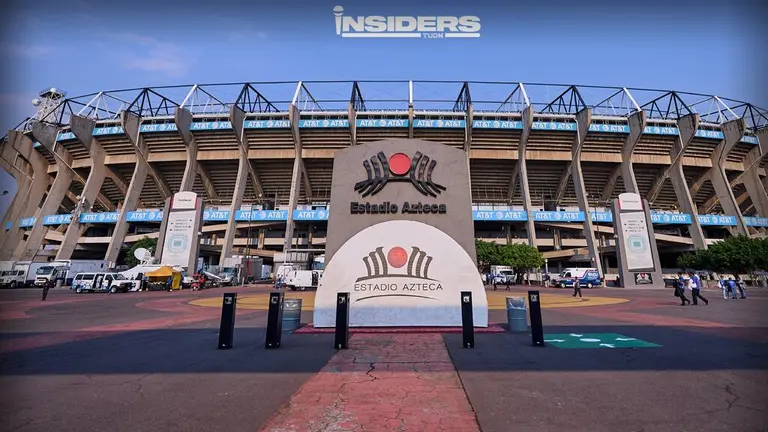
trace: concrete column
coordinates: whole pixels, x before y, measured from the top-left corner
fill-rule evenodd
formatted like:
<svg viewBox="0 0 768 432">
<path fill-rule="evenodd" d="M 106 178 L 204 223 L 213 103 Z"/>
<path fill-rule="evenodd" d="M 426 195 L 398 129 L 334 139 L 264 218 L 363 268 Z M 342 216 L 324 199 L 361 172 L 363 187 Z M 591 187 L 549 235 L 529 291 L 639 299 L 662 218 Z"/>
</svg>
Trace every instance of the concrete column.
<svg viewBox="0 0 768 432">
<path fill-rule="evenodd" d="M 56 158 L 57 174 L 41 208 L 35 213 L 36 220 L 25 241 L 20 241 L 13 255 L 13 260 L 32 260 L 39 251 L 47 229 L 43 224 L 45 216 L 57 213 L 60 206 L 70 187 L 74 177 L 74 172 L 69 168 L 72 158 L 64 148 L 56 148 L 56 140 L 59 129 L 55 126 L 34 121 L 32 125 L 32 133 L 35 139 L 52 154 L 59 154 Z"/>
<path fill-rule="evenodd" d="M 677 120 L 677 124 L 679 131 L 679 135 L 671 153 L 672 164 L 669 174 L 680 208 L 683 212 L 691 215 L 691 224 L 689 227 L 690 234 L 696 249 L 707 249 L 707 245 L 705 239 L 702 229 L 697 217 L 698 213 L 691 196 L 685 177 L 682 164 L 683 156 L 687 147 L 694 138 L 700 122 L 698 114 L 690 114 Z"/>
<path fill-rule="evenodd" d="M 265 235 L 265 229 L 259 229 L 258 233 L 257 246 L 258 249 L 264 249 Z"/>
<path fill-rule="evenodd" d="M 624 187 L 624 191 L 628 193 L 635 193 L 639 194 L 639 191 L 633 168 L 632 157 L 633 152 L 643 133 L 646 123 L 646 115 L 644 111 L 639 111 L 629 116 L 628 121 L 630 132 L 622 149 L 622 156 L 621 171 Z"/>
<path fill-rule="evenodd" d="M 571 174 L 578 202 L 580 208 L 585 214 L 583 226 L 588 249 L 594 264 L 600 274 L 604 276 L 602 264 L 600 259 L 599 248 L 596 240 L 592 222 L 590 215 L 590 208 L 584 183 L 581 162 L 580 160 L 582 147 L 587 135 L 591 121 L 591 109 L 585 108 L 580 111 L 576 114 L 577 134 L 572 146 L 572 151 Z"/>
<path fill-rule="evenodd" d="M 99 143 L 93 136 L 93 130 L 95 126 L 95 121 L 89 118 L 72 115 L 70 121 L 70 126 L 73 133 L 78 140 L 84 144 L 89 153 L 91 160 L 91 168 L 81 195 L 81 204 L 85 200 L 87 206 L 83 207 L 79 202 L 56 256 L 57 261 L 71 259 L 79 238 L 85 230 L 85 225 L 81 225 L 79 221 L 79 213 L 90 211 L 95 200 L 100 191 L 107 174 L 107 168 L 104 163 L 105 154 Z"/>
<path fill-rule="evenodd" d="M 176 108 L 174 118 L 177 129 L 186 147 L 187 152 L 186 164 L 180 188 L 180 191 L 192 191 L 197 175 L 198 162 L 197 161 L 197 154 L 198 150 L 194 137 L 191 132 L 191 126 L 193 118 L 191 113 L 187 110 L 183 108 Z"/>
<path fill-rule="evenodd" d="M 240 145 L 239 148 L 240 152 L 237 175 L 230 207 L 230 211 L 220 257 L 220 264 L 223 264 L 226 258 L 231 257 L 233 241 L 236 235 L 237 228 L 236 213 L 241 206 L 249 174 L 249 162 L 247 149 Z M 245 112 L 237 106 L 233 106 L 230 111 L 230 120 L 232 127 L 239 139 L 241 139 L 243 131 L 245 118 Z M 252 217 L 253 207 L 249 216 Z"/>
<path fill-rule="evenodd" d="M 118 257 L 129 228 L 129 224 L 127 218 L 128 213 L 136 210 L 149 170 L 149 165 L 141 155 L 146 153 L 146 147 L 140 138 L 139 130 L 141 123 L 141 118 L 132 112 L 124 111 L 121 114 L 121 125 L 126 135 L 132 143 L 136 152 L 136 162 L 128 189 L 115 226 L 104 259 L 111 263 L 115 263 Z"/>
<path fill-rule="evenodd" d="M 293 245 L 293 236 L 294 230 L 293 211 L 297 205 L 300 192 L 300 186 L 302 171 L 302 146 L 299 125 L 300 113 L 298 109 L 295 105 L 291 105 L 289 113 L 289 117 L 295 146 L 295 156 L 290 189 L 288 212 L 283 248 L 283 252 L 287 252 L 291 250 Z"/>
<path fill-rule="evenodd" d="M 0 239 L 0 251 L 4 250 L 5 244 L 18 230 L 18 225 L 26 203 L 26 198 L 32 184 L 32 174 L 21 168 L 15 165 L 18 154 L 10 145 L 5 145 L 0 148 L 3 151 L 0 160 L 4 169 L 14 177 L 17 185 L 17 190 L 4 217 Z M 10 223 L 10 228 L 6 231 L 5 227 L 6 223 Z M 3 252 L 0 252 L 1 257 Z"/>
<path fill-rule="evenodd" d="M 351 146 L 357 145 L 356 134 L 356 111 L 354 107 L 353 103 L 350 102 L 348 106 L 348 117 L 350 137 Z"/>
<path fill-rule="evenodd" d="M 748 235 L 749 231 L 746 225 L 742 214 L 738 205 L 725 170 L 725 164 L 727 161 L 727 156 L 732 149 L 740 140 L 743 136 L 746 129 L 746 123 L 742 118 L 729 121 L 720 126 L 725 137 L 716 148 L 711 157 L 713 165 L 712 172 L 710 179 L 718 199 L 722 208 L 727 215 L 734 215 L 737 219 L 737 225 L 733 228 L 732 233 L 739 234 Z"/>
<path fill-rule="evenodd" d="M 526 156 L 527 150 L 527 142 L 532 129 L 534 110 L 532 106 L 528 106 L 522 113 L 522 124 L 523 128 L 518 149 L 518 169 L 519 181 L 524 209 L 527 215 L 526 226 L 528 241 L 528 245 L 536 247 L 536 230 L 532 210 L 531 197 L 528 180 Z"/>
<path fill-rule="evenodd" d="M 48 162 L 40 153 L 35 150 L 33 141 L 24 133 L 17 131 L 9 131 L 8 142 L 2 147 L 8 147 L 8 153 L 15 153 L 28 163 L 31 168 L 31 175 L 28 181 L 21 181 L 29 185 L 18 190 L 10 212 L 14 223 L 10 230 L 3 235 L 4 240 L 0 252 L 0 260 L 11 260 L 16 247 L 23 240 L 23 233 L 19 226 L 19 219 L 34 215 L 50 184 L 50 180 L 47 173 Z M 15 156 L 10 160 L 13 164 Z M 4 148 L 3 154 L 7 153 Z"/>
<path fill-rule="evenodd" d="M 413 104 L 409 104 L 408 111 L 409 126 L 408 133 L 408 137 L 409 139 L 413 139 L 414 135 L 414 124 L 413 126 L 415 116 Z"/>
<path fill-rule="evenodd" d="M 768 129 L 762 129 L 756 133 L 759 145 L 749 152 L 744 162 L 744 166 L 748 167 L 742 176 L 743 183 L 758 215 L 762 217 L 768 217 L 768 195 L 764 183 L 759 174 L 760 163 L 768 154 Z"/>
</svg>

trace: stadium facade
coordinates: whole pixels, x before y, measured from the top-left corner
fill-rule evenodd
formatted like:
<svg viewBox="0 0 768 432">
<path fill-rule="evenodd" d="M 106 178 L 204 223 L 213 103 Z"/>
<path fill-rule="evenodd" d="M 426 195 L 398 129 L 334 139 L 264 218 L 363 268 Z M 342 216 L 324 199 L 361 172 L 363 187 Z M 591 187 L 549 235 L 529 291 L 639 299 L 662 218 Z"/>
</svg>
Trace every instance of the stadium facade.
<svg viewBox="0 0 768 432">
<path fill-rule="evenodd" d="M 608 202 L 622 192 L 637 192 L 648 199 L 663 263 L 671 267 L 680 251 L 705 248 L 712 242 L 733 234 L 763 235 L 768 227 L 768 204 L 766 168 L 768 149 L 768 113 L 752 104 L 709 95 L 640 89 L 513 83 L 409 81 L 359 82 L 291 82 L 201 85 L 112 91 L 67 98 L 61 92 L 42 91 L 43 109 L 9 132 L 2 142 L 0 163 L 17 181 L 18 191 L 3 221 L 0 260 L 101 258 L 117 262 L 126 246 L 144 237 L 157 236 L 165 199 L 178 191 L 194 191 L 206 200 L 200 252 L 213 264 L 236 253 L 272 257 L 277 250 L 323 250 L 335 150 L 389 138 L 415 138 L 465 149 L 470 167 L 476 238 L 502 243 L 519 242 L 537 246 L 552 263 L 615 266 L 615 239 Z"/>
</svg>

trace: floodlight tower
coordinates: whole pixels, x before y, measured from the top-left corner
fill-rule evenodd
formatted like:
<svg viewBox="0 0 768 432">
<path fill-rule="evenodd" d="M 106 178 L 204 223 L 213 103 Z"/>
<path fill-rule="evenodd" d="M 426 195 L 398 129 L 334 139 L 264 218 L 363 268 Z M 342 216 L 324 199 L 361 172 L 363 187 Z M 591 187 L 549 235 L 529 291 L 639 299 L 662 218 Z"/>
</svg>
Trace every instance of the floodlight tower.
<svg viewBox="0 0 768 432">
<path fill-rule="evenodd" d="M 32 104 L 38 109 L 34 119 L 43 122 L 49 122 L 54 123 L 58 120 L 61 109 L 62 111 L 61 103 L 66 96 L 65 92 L 54 87 L 50 87 L 40 91 L 39 96 L 32 100 Z"/>
</svg>

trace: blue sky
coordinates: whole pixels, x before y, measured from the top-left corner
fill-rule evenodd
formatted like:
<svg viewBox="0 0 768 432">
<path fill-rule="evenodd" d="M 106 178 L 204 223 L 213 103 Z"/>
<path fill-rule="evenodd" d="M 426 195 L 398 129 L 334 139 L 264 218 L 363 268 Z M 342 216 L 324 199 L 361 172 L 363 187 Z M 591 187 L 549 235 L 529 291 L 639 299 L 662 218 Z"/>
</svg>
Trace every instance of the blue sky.
<svg viewBox="0 0 768 432">
<path fill-rule="evenodd" d="M 0 53 L 7 78 L 0 83 L 0 128 L 7 130 L 35 111 L 30 102 L 39 90 L 50 85 L 62 88 L 72 96 L 105 90 L 164 85 L 224 82 L 303 80 L 369 80 L 386 79 L 499 81 L 577 84 L 655 88 L 721 95 L 768 107 L 768 98 L 764 81 L 766 33 L 756 19 L 766 11 L 759 1 L 735 0 L 729 3 L 704 0 L 696 2 L 652 0 L 627 4 L 602 0 L 580 4 L 563 0 L 502 2 L 492 1 L 395 1 L 383 2 L 307 0 L 201 2 L 192 0 L 114 2 L 87 0 L 37 0 L 28 4 L 17 1 L 4 21 Z M 336 36 L 332 8 L 339 3 L 352 15 L 475 15 L 481 18 L 482 35 L 479 39 L 441 40 L 346 39 Z M 289 100 L 291 94 L 272 96 Z"/>
</svg>

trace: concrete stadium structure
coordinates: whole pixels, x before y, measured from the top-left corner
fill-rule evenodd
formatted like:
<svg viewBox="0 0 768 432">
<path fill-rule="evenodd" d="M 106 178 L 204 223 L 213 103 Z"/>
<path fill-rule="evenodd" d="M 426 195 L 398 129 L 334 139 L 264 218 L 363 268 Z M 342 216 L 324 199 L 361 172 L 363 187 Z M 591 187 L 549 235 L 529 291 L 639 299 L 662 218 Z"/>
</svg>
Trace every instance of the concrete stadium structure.
<svg viewBox="0 0 768 432">
<path fill-rule="evenodd" d="M 615 266 L 614 231 L 607 203 L 623 191 L 641 193 L 651 204 L 662 261 L 673 266 L 675 255 L 734 234 L 763 235 L 768 225 L 767 167 L 768 161 L 768 112 L 747 103 L 709 95 L 640 89 L 512 83 L 409 81 L 369 82 L 330 82 L 326 81 L 200 85 L 111 91 L 71 98 L 61 95 L 49 108 L 10 131 L 1 144 L 0 165 L 17 180 L 18 192 L 3 222 L 0 259 L 104 258 L 118 263 L 121 248 L 145 236 L 157 236 L 164 200 L 177 191 L 195 191 L 207 201 L 200 248 L 211 264 L 237 253 L 272 257 L 277 250 L 323 249 L 334 151 L 342 148 L 389 138 L 418 138 L 464 149 L 470 166 L 476 237 L 501 243 L 522 242 L 538 246 L 552 262 Z"/>
</svg>

